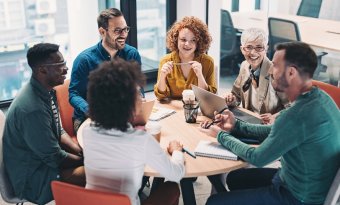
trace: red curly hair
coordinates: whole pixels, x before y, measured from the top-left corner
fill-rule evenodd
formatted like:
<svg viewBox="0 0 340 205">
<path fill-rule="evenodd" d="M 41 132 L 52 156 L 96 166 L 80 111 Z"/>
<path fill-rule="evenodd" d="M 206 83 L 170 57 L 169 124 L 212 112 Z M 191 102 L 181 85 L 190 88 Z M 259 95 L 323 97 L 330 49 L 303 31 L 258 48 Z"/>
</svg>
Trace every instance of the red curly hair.
<svg viewBox="0 0 340 205">
<path fill-rule="evenodd" d="M 166 41 L 167 47 L 170 51 L 174 51 L 179 52 L 178 45 L 178 39 L 179 33 L 182 29 L 186 28 L 190 30 L 194 35 L 197 41 L 196 44 L 195 56 L 197 56 L 204 53 L 209 49 L 212 39 L 212 38 L 208 30 L 208 28 L 206 24 L 198 18 L 193 16 L 186 16 L 188 17 L 184 17 L 181 21 L 175 22 L 167 33 L 167 37 Z"/>
</svg>

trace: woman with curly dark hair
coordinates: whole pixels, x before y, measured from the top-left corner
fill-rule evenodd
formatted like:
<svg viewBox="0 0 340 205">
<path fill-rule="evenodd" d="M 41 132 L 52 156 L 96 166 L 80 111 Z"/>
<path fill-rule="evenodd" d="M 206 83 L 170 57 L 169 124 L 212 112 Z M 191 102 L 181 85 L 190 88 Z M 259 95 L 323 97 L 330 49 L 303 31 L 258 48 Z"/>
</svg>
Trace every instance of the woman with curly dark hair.
<svg viewBox="0 0 340 205">
<path fill-rule="evenodd" d="M 182 145 L 177 141 L 171 141 L 168 148 L 168 152 L 172 158 L 168 157 L 154 137 L 142 130 L 133 128 L 129 121 L 134 115 L 140 111 L 142 102 L 138 87 L 143 85 L 144 77 L 140 70 L 138 63 L 128 62 L 121 59 L 114 59 L 116 60 L 102 63 L 99 68 L 91 72 L 89 76 L 89 80 L 87 97 L 89 105 L 89 115 L 92 121 L 92 124 L 85 125 L 83 129 L 83 144 L 84 162 L 86 177 L 86 188 L 120 193 L 128 195 L 132 205 L 146 204 L 150 205 L 155 204 L 162 204 L 173 205 L 178 204 L 180 193 L 177 182 L 185 175 L 184 159 L 182 151 Z M 138 191 L 141 186 L 145 165 L 152 167 L 164 177 L 173 182 L 166 182 L 160 185 L 146 200 L 141 203 L 138 195 Z"/>
<path fill-rule="evenodd" d="M 214 71 L 214 63 L 212 58 L 204 53 L 209 49 L 212 39 L 206 24 L 196 17 L 191 16 L 189 17 L 185 17 L 180 21 L 174 24 L 167 33 L 167 48 L 172 52 L 162 58 L 159 66 L 157 83 L 155 84 L 154 89 L 155 94 L 158 99 L 171 98 L 180 98 L 183 90 L 186 89 L 191 89 L 191 83 L 211 92 L 216 93 L 216 85 Z"/>
</svg>

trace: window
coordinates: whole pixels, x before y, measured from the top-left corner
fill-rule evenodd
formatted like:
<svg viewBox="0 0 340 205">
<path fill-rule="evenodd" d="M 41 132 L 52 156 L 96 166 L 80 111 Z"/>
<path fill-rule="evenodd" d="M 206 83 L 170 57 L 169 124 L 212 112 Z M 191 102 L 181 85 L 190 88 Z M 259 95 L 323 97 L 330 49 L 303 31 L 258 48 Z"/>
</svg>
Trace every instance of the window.
<svg viewBox="0 0 340 205">
<path fill-rule="evenodd" d="M 6 101 L 13 99 L 21 87 L 26 83 L 27 83 L 31 75 L 31 70 L 28 65 L 26 59 L 26 54 L 29 47 L 40 42 L 57 42 L 60 46 L 60 50 L 67 60 L 69 54 L 68 50 L 69 46 L 67 4 L 67 0 L 38 0 L 34 1 L 26 0 L 0 0 L 0 103 Z"/>
<path fill-rule="evenodd" d="M 166 4 L 165 0 L 137 0 L 137 31 L 138 49 L 141 55 L 142 59 L 142 68 L 143 72 L 148 72 L 152 70 L 158 69 L 159 60 L 166 54 L 166 40 L 165 42 L 166 34 Z"/>
</svg>

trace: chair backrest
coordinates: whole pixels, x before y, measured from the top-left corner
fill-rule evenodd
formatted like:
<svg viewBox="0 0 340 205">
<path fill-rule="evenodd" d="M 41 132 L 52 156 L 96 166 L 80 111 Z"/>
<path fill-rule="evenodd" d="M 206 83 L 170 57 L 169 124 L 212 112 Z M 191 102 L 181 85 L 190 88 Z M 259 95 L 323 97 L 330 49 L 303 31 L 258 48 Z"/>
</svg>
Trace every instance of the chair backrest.
<svg viewBox="0 0 340 205">
<path fill-rule="evenodd" d="M 4 201 L 5 201 L 8 203 L 22 203 L 27 201 L 24 199 L 20 199 L 16 197 L 12 186 L 8 178 L 3 162 L 3 153 L 2 148 L 3 134 L 5 123 L 5 117 L 4 113 L 0 110 L 0 189 L 1 195 Z"/>
<path fill-rule="evenodd" d="M 319 17 L 320 10 L 322 2 L 322 0 L 302 0 L 299 7 L 297 14 L 297 15 L 302 16 L 312 17 L 317 18 Z"/>
<path fill-rule="evenodd" d="M 312 80 L 312 84 L 318 87 L 323 90 L 330 95 L 337 105 L 340 110 L 340 88 L 337 87 L 320 81 L 314 80 Z"/>
<path fill-rule="evenodd" d="M 324 203 L 324 205 L 331 205 L 340 204 L 336 202 L 340 202 L 340 168 L 339 168 L 331 186 L 328 192 L 326 199 Z"/>
<path fill-rule="evenodd" d="M 237 34 L 236 30 L 233 25 L 232 19 L 229 12 L 226 10 L 221 9 L 221 40 L 220 44 L 221 54 L 221 59 L 225 58 L 226 57 L 234 55 L 239 52 L 240 49 L 237 46 L 238 42 L 237 38 Z"/>
<path fill-rule="evenodd" d="M 89 205 L 97 204 L 104 205 L 115 205 L 113 204 L 122 205 L 131 205 L 130 200 L 128 196 L 122 194 L 107 192 L 92 190 L 66 183 L 58 181 L 52 181 L 51 185 L 54 198 L 56 205 L 72 205 L 76 204 Z"/>
<path fill-rule="evenodd" d="M 275 44 L 283 42 L 297 41 L 301 41 L 298 25 L 294 22 L 289 20 L 271 17 L 269 17 L 268 20 L 269 40 L 269 54 L 270 60 L 273 56 L 274 52 Z"/>
<path fill-rule="evenodd" d="M 64 84 L 57 86 L 54 88 L 56 91 L 57 101 L 60 113 L 61 123 L 65 131 L 70 135 L 72 139 L 76 141 L 76 136 L 74 131 L 73 122 L 72 118 L 74 109 L 69 102 L 69 94 L 68 90 L 70 82 L 70 80 L 68 79 L 64 81 Z"/>
</svg>

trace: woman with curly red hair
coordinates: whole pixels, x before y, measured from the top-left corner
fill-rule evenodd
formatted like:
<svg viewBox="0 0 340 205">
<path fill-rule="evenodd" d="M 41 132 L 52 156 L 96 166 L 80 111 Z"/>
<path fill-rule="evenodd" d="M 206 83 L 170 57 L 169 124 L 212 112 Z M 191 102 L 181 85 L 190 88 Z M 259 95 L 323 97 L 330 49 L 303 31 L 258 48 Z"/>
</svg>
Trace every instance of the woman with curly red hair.
<svg viewBox="0 0 340 205">
<path fill-rule="evenodd" d="M 211 92 L 216 93 L 216 85 L 214 71 L 214 63 L 212 57 L 204 53 L 209 49 L 212 39 L 206 24 L 196 17 L 191 16 L 189 17 L 185 17 L 180 21 L 174 24 L 167 33 L 167 47 L 171 52 L 163 57 L 160 62 L 157 82 L 154 87 L 154 91 L 157 98 L 160 100 L 167 98 L 180 98 L 183 90 L 186 89 L 191 89 L 191 83 Z"/>
</svg>

